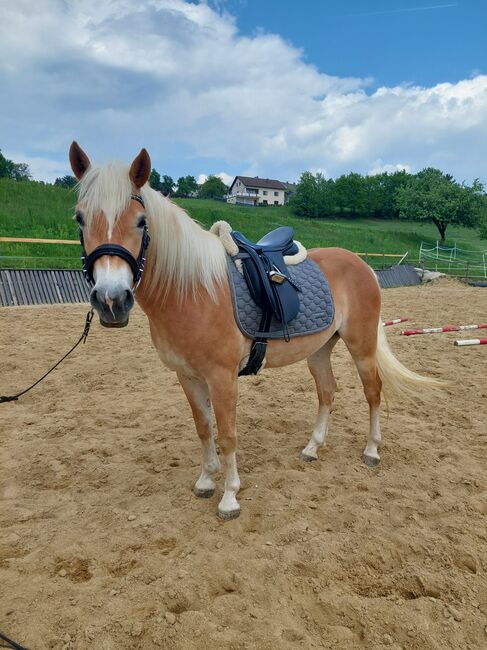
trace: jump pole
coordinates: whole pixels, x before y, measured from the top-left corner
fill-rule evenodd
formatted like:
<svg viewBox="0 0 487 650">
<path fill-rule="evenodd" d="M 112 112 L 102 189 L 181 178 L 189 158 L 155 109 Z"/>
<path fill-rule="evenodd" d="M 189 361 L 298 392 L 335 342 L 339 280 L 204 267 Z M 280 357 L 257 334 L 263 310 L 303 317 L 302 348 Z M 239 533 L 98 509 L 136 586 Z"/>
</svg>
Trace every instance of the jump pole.
<svg viewBox="0 0 487 650">
<path fill-rule="evenodd" d="M 400 334 L 407 336 L 423 334 L 432 333 L 450 332 L 466 330 L 487 329 L 487 323 L 482 324 L 463 325 L 457 326 L 454 325 L 435 328 L 429 328 L 409 330 L 403 330 Z"/>
<path fill-rule="evenodd" d="M 457 346 L 479 345 L 487 345 L 487 338 L 481 338 L 479 339 L 470 339 L 458 340 L 454 342 L 454 345 Z"/>
<path fill-rule="evenodd" d="M 385 321 L 381 324 L 384 326 L 388 326 L 393 325 L 400 323 L 405 322 L 409 320 L 410 319 L 406 317 L 403 317 L 399 318 Z"/>
</svg>

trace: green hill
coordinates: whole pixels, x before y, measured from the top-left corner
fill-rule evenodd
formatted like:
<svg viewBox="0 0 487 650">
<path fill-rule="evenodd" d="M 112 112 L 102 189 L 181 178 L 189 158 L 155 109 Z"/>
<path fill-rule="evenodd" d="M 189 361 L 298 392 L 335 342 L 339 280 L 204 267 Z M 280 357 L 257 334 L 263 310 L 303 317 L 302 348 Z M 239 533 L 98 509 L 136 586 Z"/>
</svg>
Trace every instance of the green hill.
<svg viewBox="0 0 487 650">
<path fill-rule="evenodd" d="M 265 207 L 255 208 L 236 206 L 217 201 L 194 199 L 175 199 L 195 219 L 206 227 L 218 220 L 226 220 L 236 229 L 242 231 L 251 239 L 258 238 L 268 231 L 282 225 L 293 226 L 297 237 L 306 247 L 339 246 L 357 252 L 390 253 L 403 254 L 408 251 L 411 259 L 417 259 L 421 241 L 436 243 L 437 231 L 433 224 L 395 220 L 353 219 L 302 219 L 294 216 L 288 207 Z M 38 238 L 77 239 L 77 226 L 72 217 L 76 196 L 74 191 L 36 182 L 18 182 L 0 179 L 0 236 Z M 77 246 L 22 244 L 0 243 L 0 266 L 12 267 L 79 268 L 79 250 Z M 486 248 L 485 243 L 480 241 L 475 230 L 450 226 L 447 231 L 447 244 L 479 251 Z M 370 258 L 370 262 L 379 267 L 384 260 Z"/>
</svg>

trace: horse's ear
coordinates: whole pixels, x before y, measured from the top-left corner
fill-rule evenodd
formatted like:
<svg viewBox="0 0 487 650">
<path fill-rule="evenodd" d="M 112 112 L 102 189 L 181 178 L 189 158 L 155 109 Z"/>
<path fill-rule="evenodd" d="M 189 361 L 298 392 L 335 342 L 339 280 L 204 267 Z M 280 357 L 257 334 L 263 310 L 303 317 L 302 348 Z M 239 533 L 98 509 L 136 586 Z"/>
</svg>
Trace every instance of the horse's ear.
<svg viewBox="0 0 487 650">
<path fill-rule="evenodd" d="M 136 188 L 141 188 L 148 181 L 151 171 L 151 159 L 146 149 L 142 148 L 140 152 L 133 162 L 130 169 L 129 176 Z"/>
<path fill-rule="evenodd" d="M 85 152 L 81 148 L 76 141 L 73 141 L 70 147 L 69 154 L 69 158 L 72 170 L 77 179 L 80 181 L 84 174 L 91 164 L 89 159 Z"/>
</svg>

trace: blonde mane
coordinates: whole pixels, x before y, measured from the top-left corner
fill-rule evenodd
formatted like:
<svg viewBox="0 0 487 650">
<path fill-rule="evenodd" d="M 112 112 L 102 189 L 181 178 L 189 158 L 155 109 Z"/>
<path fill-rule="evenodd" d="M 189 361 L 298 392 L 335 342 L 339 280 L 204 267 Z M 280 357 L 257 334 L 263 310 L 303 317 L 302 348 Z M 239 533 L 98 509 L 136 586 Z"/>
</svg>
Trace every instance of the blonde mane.
<svg viewBox="0 0 487 650">
<path fill-rule="evenodd" d="M 144 201 L 146 218 L 151 239 L 147 252 L 147 262 L 143 281 L 144 289 L 150 295 L 164 299 L 170 289 L 175 289 L 180 300 L 190 292 L 195 297 L 199 289 L 205 290 L 216 301 L 216 286 L 222 285 L 227 276 L 226 255 L 224 248 L 217 236 L 205 230 L 197 223 L 181 208 L 146 184 L 140 191 Z M 101 167 L 90 167 L 84 175 L 78 185 L 79 202 L 83 204 L 83 214 L 87 228 L 94 216 L 102 210 L 107 222 L 111 231 L 117 220 L 129 206 L 130 196 L 134 191 L 129 175 L 129 167 L 121 163 L 111 163 Z"/>
</svg>

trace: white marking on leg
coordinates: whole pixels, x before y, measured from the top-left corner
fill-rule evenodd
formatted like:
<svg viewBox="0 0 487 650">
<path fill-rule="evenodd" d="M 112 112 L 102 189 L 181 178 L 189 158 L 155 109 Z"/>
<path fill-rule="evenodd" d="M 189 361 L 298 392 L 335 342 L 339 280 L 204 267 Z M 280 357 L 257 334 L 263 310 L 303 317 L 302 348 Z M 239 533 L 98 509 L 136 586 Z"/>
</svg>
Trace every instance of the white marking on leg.
<svg viewBox="0 0 487 650">
<path fill-rule="evenodd" d="M 364 455 L 374 458 L 379 459 L 378 446 L 381 442 L 380 419 L 380 406 L 375 406 L 370 408 L 370 426 L 368 443 L 364 451 Z"/>
<path fill-rule="evenodd" d="M 200 438 L 202 451 L 202 466 L 200 475 L 195 484 L 195 491 L 212 491 L 216 487 L 213 477 L 220 469 L 220 461 L 217 453 L 212 423 L 212 411 L 208 388 L 205 382 L 195 378 L 179 373 L 179 377 L 181 384 L 193 403 L 193 408 L 197 408 L 197 414 L 193 413 L 198 434 Z"/>
<path fill-rule="evenodd" d="M 326 437 L 328 432 L 329 420 L 331 410 L 328 405 L 323 404 L 319 409 L 318 415 L 312 435 L 306 447 L 302 450 L 302 455 L 317 459 L 318 457 L 318 449 L 322 447 L 326 444 Z"/>
<path fill-rule="evenodd" d="M 236 453 L 234 452 L 222 457 L 225 477 L 225 481 L 224 494 L 218 506 L 219 511 L 222 515 L 234 513 L 240 511 L 240 506 L 236 498 L 236 495 L 240 488 L 240 480 L 238 475 L 236 457 Z"/>
</svg>

